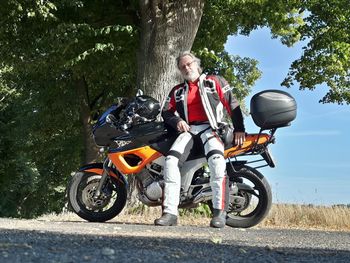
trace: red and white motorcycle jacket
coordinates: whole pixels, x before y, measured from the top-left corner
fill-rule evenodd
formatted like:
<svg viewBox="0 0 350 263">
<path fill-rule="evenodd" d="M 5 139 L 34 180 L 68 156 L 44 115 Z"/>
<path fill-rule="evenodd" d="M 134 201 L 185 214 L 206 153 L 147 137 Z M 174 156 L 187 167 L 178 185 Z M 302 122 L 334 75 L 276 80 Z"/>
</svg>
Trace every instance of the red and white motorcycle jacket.
<svg viewBox="0 0 350 263">
<path fill-rule="evenodd" d="M 202 104 L 209 123 L 213 130 L 217 130 L 221 123 L 225 123 L 224 118 L 224 108 L 226 109 L 232 121 L 235 131 L 245 132 L 245 131 L 242 113 L 237 99 L 232 95 L 231 88 L 226 80 L 222 76 L 206 75 L 202 74 L 199 78 L 198 85 Z M 186 81 L 178 85 L 173 88 L 166 99 L 162 109 L 162 116 L 165 123 L 176 129 L 178 121 L 184 120 L 188 123 L 191 124 L 188 119 L 188 105 L 187 101 L 189 92 L 189 83 Z"/>
</svg>

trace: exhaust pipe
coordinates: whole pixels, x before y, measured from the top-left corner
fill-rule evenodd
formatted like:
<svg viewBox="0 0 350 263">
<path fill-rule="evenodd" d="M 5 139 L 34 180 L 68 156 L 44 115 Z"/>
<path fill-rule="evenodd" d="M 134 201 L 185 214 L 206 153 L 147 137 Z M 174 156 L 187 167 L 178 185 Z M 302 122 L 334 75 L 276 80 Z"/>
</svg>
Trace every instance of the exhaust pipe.
<svg viewBox="0 0 350 263">
<path fill-rule="evenodd" d="M 203 189 L 194 197 L 194 198 L 192 202 L 195 204 L 199 204 L 198 203 L 207 201 L 212 200 L 212 192 L 211 187 L 207 187 Z M 237 185 L 234 185 L 230 187 L 230 196 L 235 195 L 237 195 L 238 191 L 238 189 Z M 249 187 L 248 185 L 247 187 Z"/>
<path fill-rule="evenodd" d="M 193 202 L 193 203 L 197 204 L 198 203 L 208 201 L 212 199 L 212 192 L 210 187 L 208 188 L 206 188 L 201 191 L 194 197 Z"/>
</svg>

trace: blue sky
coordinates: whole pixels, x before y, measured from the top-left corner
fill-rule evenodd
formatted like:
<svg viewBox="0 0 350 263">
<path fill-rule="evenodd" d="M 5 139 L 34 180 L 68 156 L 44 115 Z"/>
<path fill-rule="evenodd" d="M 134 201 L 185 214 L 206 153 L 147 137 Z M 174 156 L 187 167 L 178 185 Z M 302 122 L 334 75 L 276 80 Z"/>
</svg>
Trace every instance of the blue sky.
<svg viewBox="0 0 350 263">
<path fill-rule="evenodd" d="M 274 203 L 289 203 L 323 205 L 342 204 L 350 204 L 350 105 L 322 104 L 318 102 L 326 93 L 327 88 L 323 86 L 317 88 L 313 91 L 300 91 L 297 84 L 289 89 L 280 86 L 292 62 L 301 56 L 303 43 L 300 43 L 291 48 L 282 45 L 278 39 L 271 39 L 269 29 L 260 29 L 251 33 L 250 37 L 242 36 L 230 37 L 226 44 L 226 49 L 230 54 L 253 58 L 259 61 L 258 67 L 262 72 L 262 77 L 253 88 L 252 95 L 262 90 L 269 89 L 280 89 L 288 92 L 297 100 L 297 117 L 290 127 L 278 129 L 276 135 L 276 143 L 270 147 L 277 164 L 276 168 L 265 167 L 260 170 L 267 178 L 272 188 Z M 258 132 L 259 128 L 255 125 L 250 117 L 245 117 L 247 132 Z M 249 105 L 251 96 L 246 99 L 246 105 Z"/>
</svg>

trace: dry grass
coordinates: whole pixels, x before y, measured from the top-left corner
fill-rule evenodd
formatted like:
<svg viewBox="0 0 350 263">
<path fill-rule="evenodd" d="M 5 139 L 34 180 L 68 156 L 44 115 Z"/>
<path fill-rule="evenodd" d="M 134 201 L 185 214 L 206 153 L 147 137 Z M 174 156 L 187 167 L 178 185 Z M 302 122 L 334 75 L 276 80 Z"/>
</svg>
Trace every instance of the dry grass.
<svg viewBox="0 0 350 263">
<path fill-rule="evenodd" d="M 274 204 L 267 218 L 256 227 L 271 228 L 286 228 L 309 229 L 315 229 L 331 231 L 335 230 L 340 231 L 350 231 L 350 208 L 345 206 L 333 206 L 329 207 L 325 206 L 301 205 L 279 204 Z M 142 209 L 125 209 L 122 213 L 112 220 L 119 223 L 136 223 L 153 224 L 154 220 L 161 215 L 161 211 L 159 207 L 147 207 L 143 206 Z M 202 214 L 198 214 L 195 210 L 193 212 L 184 210 L 181 214 L 179 222 L 180 225 L 196 225 L 209 226 L 210 217 Z M 77 221 L 82 220 L 76 214 L 69 212 L 65 212 L 59 215 L 55 215 L 51 214 L 40 217 L 39 220 L 52 221 Z"/>
<path fill-rule="evenodd" d="M 111 220 L 111 222 L 138 224 L 154 224 L 154 220 L 161 216 L 161 207 L 149 207 L 143 206 L 142 209 L 124 209 L 118 216 Z M 209 225 L 210 217 L 200 215 L 195 212 L 185 212 L 179 219 L 179 225 Z M 38 220 L 49 221 L 85 221 L 72 212 L 64 212 L 58 215 L 52 213 L 41 216 L 37 218 Z"/>
<path fill-rule="evenodd" d="M 295 228 L 313 229 L 332 230 L 350 231 L 350 208 L 346 206 L 323 206 L 301 205 L 274 204 L 268 216 L 260 225 L 264 227 Z"/>
</svg>

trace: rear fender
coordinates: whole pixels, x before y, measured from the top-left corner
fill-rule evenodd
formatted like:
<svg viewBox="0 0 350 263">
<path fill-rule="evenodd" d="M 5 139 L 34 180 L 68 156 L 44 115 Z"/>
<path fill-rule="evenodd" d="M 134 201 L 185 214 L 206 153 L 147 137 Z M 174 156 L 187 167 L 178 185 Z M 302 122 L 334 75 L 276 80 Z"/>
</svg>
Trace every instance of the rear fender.
<svg viewBox="0 0 350 263">
<path fill-rule="evenodd" d="M 83 166 L 79 168 L 79 172 L 89 172 L 97 174 L 102 175 L 103 171 L 103 163 L 91 163 L 93 164 L 88 164 Z M 112 167 L 110 171 L 109 175 L 114 178 L 121 182 L 122 184 L 127 185 L 127 180 L 125 176 L 119 172 L 113 167 Z"/>
</svg>

